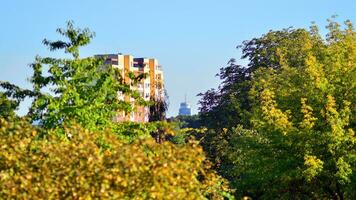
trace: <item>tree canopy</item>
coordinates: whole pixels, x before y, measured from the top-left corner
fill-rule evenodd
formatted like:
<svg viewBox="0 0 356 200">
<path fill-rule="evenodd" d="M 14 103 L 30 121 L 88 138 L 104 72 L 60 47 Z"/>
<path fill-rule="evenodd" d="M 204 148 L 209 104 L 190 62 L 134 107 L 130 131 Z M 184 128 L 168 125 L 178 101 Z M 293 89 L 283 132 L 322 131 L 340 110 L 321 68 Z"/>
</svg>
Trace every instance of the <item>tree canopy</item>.
<svg viewBox="0 0 356 200">
<path fill-rule="evenodd" d="M 287 199 L 294 198 L 310 198 L 355 199 L 356 142 L 355 131 L 356 71 L 356 34 L 350 21 L 346 21 L 344 30 L 336 21 L 329 20 L 328 33 L 325 37 L 321 36 L 316 25 L 312 25 L 310 30 L 289 28 L 279 31 L 271 31 L 261 37 L 246 41 L 241 46 L 243 57 L 249 60 L 248 66 L 243 67 L 230 62 L 228 66 L 221 69 L 220 76 L 222 83 L 217 90 L 210 90 L 203 95 L 200 108 L 202 117 L 209 128 L 202 143 L 219 172 L 230 180 L 239 193 L 262 199 L 279 198 Z"/>
</svg>

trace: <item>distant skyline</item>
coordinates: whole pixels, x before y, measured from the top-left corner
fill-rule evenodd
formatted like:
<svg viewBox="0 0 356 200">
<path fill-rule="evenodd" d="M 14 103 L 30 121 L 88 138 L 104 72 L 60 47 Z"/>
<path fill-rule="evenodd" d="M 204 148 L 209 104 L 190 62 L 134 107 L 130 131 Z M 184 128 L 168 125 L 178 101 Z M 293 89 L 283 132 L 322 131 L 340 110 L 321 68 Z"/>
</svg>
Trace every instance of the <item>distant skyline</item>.
<svg viewBox="0 0 356 200">
<path fill-rule="evenodd" d="M 240 52 L 234 48 L 243 41 L 258 37 L 270 30 L 276 30 L 292 26 L 296 28 L 308 28 L 313 20 L 325 33 L 326 19 L 336 14 L 340 17 L 336 19 L 341 22 L 348 19 L 356 24 L 356 1 L 352 0 L 297 0 L 293 1 L 277 0 L 254 0 L 250 1 L 230 0 L 168 0 L 104 0 L 100 1 L 86 0 L 55 0 L 51 1 L 39 0 L 28 1 L 24 0 L 2 0 L 0 6 L 0 80 L 6 80 L 26 88 L 30 86 L 27 79 L 32 74 L 28 64 L 32 63 L 36 55 L 47 56 L 60 56 L 64 54 L 50 52 L 41 44 L 44 38 L 55 40 L 61 37 L 54 31 L 59 27 L 64 27 L 66 21 L 73 20 L 76 26 L 83 28 L 88 27 L 97 34 L 88 46 L 81 49 L 81 57 L 92 56 L 98 54 L 117 53 L 130 54 L 136 57 L 155 57 L 163 67 L 165 76 L 165 82 L 170 101 L 168 116 L 177 116 L 180 103 L 184 101 L 185 94 L 192 108 L 192 113 L 196 115 L 198 107 L 197 103 L 199 99 L 196 95 L 218 85 L 219 81 L 215 75 L 227 62 L 231 58 L 236 58 L 239 63 L 245 63 L 239 60 Z M 24 114 L 29 101 L 20 108 L 19 114 Z"/>
</svg>

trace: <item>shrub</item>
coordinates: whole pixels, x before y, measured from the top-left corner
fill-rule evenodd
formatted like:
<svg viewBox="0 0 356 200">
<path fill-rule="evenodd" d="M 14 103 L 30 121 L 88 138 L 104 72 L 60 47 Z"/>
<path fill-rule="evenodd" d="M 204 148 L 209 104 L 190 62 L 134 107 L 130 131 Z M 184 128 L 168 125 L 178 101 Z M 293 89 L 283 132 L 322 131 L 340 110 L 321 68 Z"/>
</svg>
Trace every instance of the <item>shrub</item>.
<svg viewBox="0 0 356 200">
<path fill-rule="evenodd" d="M 32 126 L 25 120 L 10 122 L 0 118 L 0 197 L 6 199 L 95 199 L 99 198 L 112 199 L 202 199 L 207 197 L 211 199 L 222 199 L 227 189 L 222 180 L 210 168 L 204 156 L 202 149 L 195 143 L 191 142 L 179 147 L 171 143 L 165 142 L 158 144 L 151 138 L 141 139 L 129 144 L 123 142 L 118 139 L 117 135 L 107 131 L 93 133 L 78 126 L 65 127 L 65 134 L 57 134 L 53 131 L 46 131 Z"/>
</svg>

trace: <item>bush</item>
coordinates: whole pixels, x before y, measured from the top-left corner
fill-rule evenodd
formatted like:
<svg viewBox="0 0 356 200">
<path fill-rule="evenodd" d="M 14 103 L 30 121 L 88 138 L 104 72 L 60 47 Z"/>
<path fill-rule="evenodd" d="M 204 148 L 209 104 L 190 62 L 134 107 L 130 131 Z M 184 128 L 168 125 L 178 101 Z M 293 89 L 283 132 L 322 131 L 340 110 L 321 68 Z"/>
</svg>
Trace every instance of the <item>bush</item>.
<svg viewBox="0 0 356 200">
<path fill-rule="evenodd" d="M 91 199 L 95 198 L 130 199 L 202 199 L 207 197 L 211 199 L 222 199 L 227 189 L 222 180 L 209 167 L 201 148 L 196 143 L 191 142 L 179 147 L 167 142 L 158 145 L 152 138 L 141 139 L 129 144 L 123 142 L 118 139 L 117 135 L 110 132 L 101 132 L 93 133 L 78 126 L 65 127 L 65 134 L 56 134 L 52 131 L 45 131 L 34 127 L 24 120 L 11 122 L 0 118 L 0 197 L 6 199 Z"/>
</svg>

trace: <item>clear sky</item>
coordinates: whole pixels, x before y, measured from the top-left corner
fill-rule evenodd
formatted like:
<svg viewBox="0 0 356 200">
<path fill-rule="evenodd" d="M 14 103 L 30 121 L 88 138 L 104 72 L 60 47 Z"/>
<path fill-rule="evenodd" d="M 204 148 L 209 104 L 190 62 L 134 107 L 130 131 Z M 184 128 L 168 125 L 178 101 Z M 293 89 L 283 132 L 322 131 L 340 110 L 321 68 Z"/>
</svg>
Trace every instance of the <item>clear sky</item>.
<svg viewBox="0 0 356 200">
<path fill-rule="evenodd" d="M 64 27 L 66 20 L 73 20 L 78 27 L 87 27 L 96 32 L 96 36 L 90 45 L 82 49 L 82 56 L 87 56 L 106 53 L 118 53 L 131 54 L 137 57 L 152 57 L 157 58 L 164 69 L 167 88 L 170 100 L 169 116 L 175 116 L 178 111 L 179 103 L 184 100 L 185 93 L 193 108 L 193 113 L 197 113 L 199 99 L 196 95 L 218 85 L 219 81 L 215 76 L 220 67 L 224 66 L 231 57 L 239 58 L 240 52 L 234 48 L 243 41 L 256 37 L 272 29 L 275 30 L 290 27 L 309 27 L 311 21 L 315 21 L 321 27 L 326 26 L 326 19 L 335 14 L 339 16 L 340 22 L 349 19 L 356 23 L 356 0 L 251 0 L 247 1 L 235 0 L 95 0 L 0 0 L 0 80 L 6 80 L 28 88 L 29 84 L 27 79 L 31 74 L 28 64 L 32 62 L 36 55 L 53 55 L 40 43 L 44 38 L 53 39 L 60 39 L 55 30 L 59 27 Z M 20 107 L 20 114 L 26 113 L 26 103 Z"/>
</svg>

